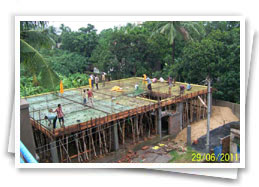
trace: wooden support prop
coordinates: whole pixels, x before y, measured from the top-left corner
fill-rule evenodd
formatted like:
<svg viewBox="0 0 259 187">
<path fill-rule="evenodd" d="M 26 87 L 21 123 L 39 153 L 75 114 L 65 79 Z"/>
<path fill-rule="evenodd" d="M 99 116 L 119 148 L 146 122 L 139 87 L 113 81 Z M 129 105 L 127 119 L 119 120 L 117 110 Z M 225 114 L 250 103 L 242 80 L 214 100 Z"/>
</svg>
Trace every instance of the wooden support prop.
<svg viewBox="0 0 259 187">
<path fill-rule="evenodd" d="M 97 129 L 99 137 L 99 154 L 102 155 L 102 142 L 100 130 L 100 128 L 98 125 Z"/>
<path fill-rule="evenodd" d="M 159 111 L 155 110 L 155 134 L 158 134 L 158 112 Z"/>
<path fill-rule="evenodd" d="M 77 153 L 78 157 L 77 155 L 78 159 L 79 164 L 81 162 L 83 162 L 83 158 L 82 158 L 80 153 L 81 153 L 79 146 L 79 143 L 78 134 L 75 134 L 75 137 L 74 135 L 77 150 L 78 155 Z"/>
<path fill-rule="evenodd" d="M 135 138 L 135 131 L 134 124 L 132 118 L 130 114 L 130 111 L 129 114 L 130 117 L 129 117 L 132 129 L 132 134 L 133 144 L 135 144 L 136 143 Z"/>
<path fill-rule="evenodd" d="M 199 121 L 201 118 L 201 103 L 199 101 Z M 200 97 L 199 95 L 198 98 Z"/>
<path fill-rule="evenodd" d="M 90 130 L 87 130 L 88 141 L 89 149 L 89 160 L 91 160 L 92 156 L 92 152 L 91 143 Z"/>
<path fill-rule="evenodd" d="M 135 120 L 136 130 L 137 138 L 137 142 L 139 142 L 139 129 L 138 125 L 139 127 L 138 122 L 138 114 L 136 114 Z"/>
<path fill-rule="evenodd" d="M 122 136 L 123 138 L 122 141 L 123 146 L 125 142 L 125 122 L 126 122 L 124 118 L 122 128 Z"/>
<path fill-rule="evenodd" d="M 103 138 L 104 142 L 104 147 L 105 153 L 108 153 L 107 145 L 106 141 L 105 128 L 104 130 L 105 126 L 106 125 L 102 125 L 101 129 L 102 129 Z"/>
<path fill-rule="evenodd" d="M 84 130 L 82 133 L 83 149 L 84 148 L 83 150 L 84 154 L 83 153 L 84 159 L 85 160 L 89 160 L 88 153 L 87 152 L 87 148 L 85 140 L 86 137 L 85 132 Z"/>
<path fill-rule="evenodd" d="M 95 158 L 96 157 L 97 157 L 95 146 L 95 145 L 92 134 L 92 128 L 90 128 L 90 136 L 93 150 Z"/>
<path fill-rule="evenodd" d="M 152 131 L 152 130 L 154 127 L 151 113 L 152 111 L 151 112 L 151 107 L 149 104 L 149 114 L 150 128 L 151 133 Z"/>
<path fill-rule="evenodd" d="M 206 108 L 203 108 L 203 113 L 202 111 L 203 115 L 203 120 L 205 117 L 205 112 Z M 205 100 L 206 100 L 204 93 L 202 96 L 204 101 Z"/>
<path fill-rule="evenodd" d="M 66 136 L 66 141 L 67 155 L 67 163 L 69 159 L 69 149 L 68 142 L 69 144 L 68 140 L 68 136 Z M 71 163 L 71 160 L 70 161 Z"/>
<path fill-rule="evenodd" d="M 111 127 L 110 122 L 108 126 L 109 130 L 109 152 L 111 152 L 112 148 L 112 134 L 111 130 L 112 126 Z"/>
<path fill-rule="evenodd" d="M 197 96 L 195 100 L 196 110 L 196 121 L 199 121 L 199 112 L 198 101 Z"/>
<path fill-rule="evenodd" d="M 119 141 L 121 138 L 121 143 L 123 138 L 122 133 L 122 129 L 120 121 L 121 120 L 117 120 L 118 128 L 120 133 L 119 134 Z"/>
<path fill-rule="evenodd" d="M 60 144 L 63 148 L 67 156 L 67 162 L 70 161 L 71 163 L 71 159 L 70 159 L 68 151 L 63 144 L 61 140 L 60 139 Z"/>
</svg>

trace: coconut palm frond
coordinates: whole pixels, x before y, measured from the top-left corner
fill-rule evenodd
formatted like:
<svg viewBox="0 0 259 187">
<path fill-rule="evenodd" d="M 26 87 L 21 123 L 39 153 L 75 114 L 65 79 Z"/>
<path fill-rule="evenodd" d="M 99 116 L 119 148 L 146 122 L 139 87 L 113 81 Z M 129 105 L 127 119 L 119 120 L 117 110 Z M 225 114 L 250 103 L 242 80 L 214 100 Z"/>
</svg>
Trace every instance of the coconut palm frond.
<svg viewBox="0 0 259 187">
<path fill-rule="evenodd" d="M 59 78 L 57 74 L 52 70 L 51 69 L 46 61 L 39 52 L 24 40 L 21 39 L 20 42 L 20 47 L 21 63 L 23 63 L 27 70 L 34 74 L 38 74 L 40 75 L 40 79 L 39 81 L 42 86 L 49 89 L 54 90 L 59 83 Z"/>
<path fill-rule="evenodd" d="M 21 34 L 21 39 L 28 43 L 34 48 L 39 49 L 44 47 L 45 48 L 49 48 L 49 49 L 53 46 L 55 46 L 55 42 L 48 34 L 48 30 L 40 30 L 42 31 L 34 30 L 29 30 L 27 31 L 22 31 Z"/>
<path fill-rule="evenodd" d="M 60 81 L 60 80 L 57 74 L 50 68 L 45 68 L 41 70 L 40 77 L 41 75 L 40 83 L 43 87 L 48 88 L 51 90 L 56 90 L 56 87 L 59 85 Z"/>
<path fill-rule="evenodd" d="M 168 23 L 166 24 L 165 25 L 161 27 L 160 32 L 161 34 L 165 34 L 165 32 L 167 32 L 171 25 Z"/>
<path fill-rule="evenodd" d="M 190 31 L 190 30 L 194 31 L 197 35 L 202 35 L 204 32 L 204 28 L 201 24 L 201 22 L 181 22 L 181 26 Z"/>
<path fill-rule="evenodd" d="M 48 22 L 44 21 L 21 21 L 20 24 L 20 30 L 22 31 L 34 29 L 34 30 L 37 29 L 41 28 L 42 29 L 46 28 L 46 27 L 48 24 Z"/>
<path fill-rule="evenodd" d="M 168 33 L 169 38 L 167 39 L 169 39 L 169 43 L 172 44 L 173 44 L 174 40 L 176 36 L 176 30 L 174 24 L 175 23 L 170 23 L 169 35 Z"/>
</svg>

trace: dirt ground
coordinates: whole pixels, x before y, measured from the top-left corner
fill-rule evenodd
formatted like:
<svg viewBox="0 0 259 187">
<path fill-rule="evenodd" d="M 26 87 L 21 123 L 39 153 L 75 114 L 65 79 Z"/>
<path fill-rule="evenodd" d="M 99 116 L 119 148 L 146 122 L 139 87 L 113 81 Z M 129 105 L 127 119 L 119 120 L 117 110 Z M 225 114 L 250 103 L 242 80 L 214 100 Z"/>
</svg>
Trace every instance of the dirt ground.
<svg viewBox="0 0 259 187">
<path fill-rule="evenodd" d="M 212 115 L 210 121 L 210 130 L 211 130 L 223 125 L 224 124 L 234 121 L 239 121 L 239 119 L 232 113 L 231 109 L 227 107 L 213 106 L 212 109 Z M 192 141 L 197 139 L 202 136 L 206 134 L 207 130 L 207 119 L 205 119 L 198 122 L 191 123 L 191 128 L 192 138 L 191 136 Z M 176 142 L 180 144 L 185 144 L 187 140 L 187 128 L 184 129 L 184 130 L 180 132 L 174 140 Z"/>
</svg>

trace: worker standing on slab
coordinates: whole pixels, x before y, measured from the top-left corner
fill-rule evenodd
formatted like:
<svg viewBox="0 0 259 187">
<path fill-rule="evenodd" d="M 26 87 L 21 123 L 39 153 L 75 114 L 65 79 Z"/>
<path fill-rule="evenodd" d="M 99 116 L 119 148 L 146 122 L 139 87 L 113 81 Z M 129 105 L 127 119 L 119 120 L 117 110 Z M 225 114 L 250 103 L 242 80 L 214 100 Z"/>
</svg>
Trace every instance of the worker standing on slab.
<svg viewBox="0 0 259 187">
<path fill-rule="evenodd" d="M 85 88 L 81 94 L 83 98 L 83 104 L 86 105 L 87 101 L 86 96 L 87 94 Z"/>
<path fill-rule="evenodd" d="M 102 75 L 102 84 L 103 88 L 105 85 L 106 77 L 105 76 L 105 72 L 103 72 Z"/>
<path fill-rule="evenodd" d="M 92 74 L 90 75 L 91 81 L 91 87 L 93 90 L 94 86 L 94 75 Z"/>
<path fill-rule="evenodd" d="M 147 77 L 146 74 L 143 74 L 143 84 L 147 84 L 147 79 L 146 81 Z"/>
<path fill-rule="evenodd" d="M 88 98 L 89 104 L 91 104 L 92 107 L 93 105 L 93 94 L 91 90 L 87 89 Z"/>
<path fill-rule="evenodd" d="M 179 86 L 180 90 L 180 95 L 184 94 L 185 86 L 183 85 L 181 85 Z"/>
<path fill-rule="evenodd" d="M 98 90 L 98 88 L 99 78 L 97 74 L 95 77 L 95 82 L 97 90 Z"/>
<path fill-rule="evenodd" d="M 61 127 L 64 127 L 64 114 L 62 110 L 61 104 L 58 104 L 58 107 L 54 112 L 58 113 L 57 114 L 57 118 L 58 116 L 59 122 Z"/>
<path fill-rule="evenodd" d="M 151 87 L 152 82 L 148 76 L 146 79 L 148 85 L 147 86 L 148 90 L 151 91 L 152 91 L 152 85 Z"/>
</svg>

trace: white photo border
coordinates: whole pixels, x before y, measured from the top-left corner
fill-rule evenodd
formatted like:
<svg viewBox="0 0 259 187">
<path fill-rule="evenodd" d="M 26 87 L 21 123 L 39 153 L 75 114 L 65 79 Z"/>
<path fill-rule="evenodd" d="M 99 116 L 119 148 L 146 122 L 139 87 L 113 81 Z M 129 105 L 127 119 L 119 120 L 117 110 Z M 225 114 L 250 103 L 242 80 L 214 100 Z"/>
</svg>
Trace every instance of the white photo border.
<svg viewBox="0 0 259 187">
<path fill-rule="evenodd" d="M 245 43 L 245 17 L 241 16 L 15 16 L 15 167 L 18 168 L 245 168 L 245 107 Z M 240 163 L 40 163 L 36 164 L 30 163 L 20 163 L 20 21 L 60 21 L 64 22 L 68 21 L 73 22 L 119 22 L 156 21 L 240 21 L 240 134 L 241 138 L 240 143 Z"/>
</svg>

